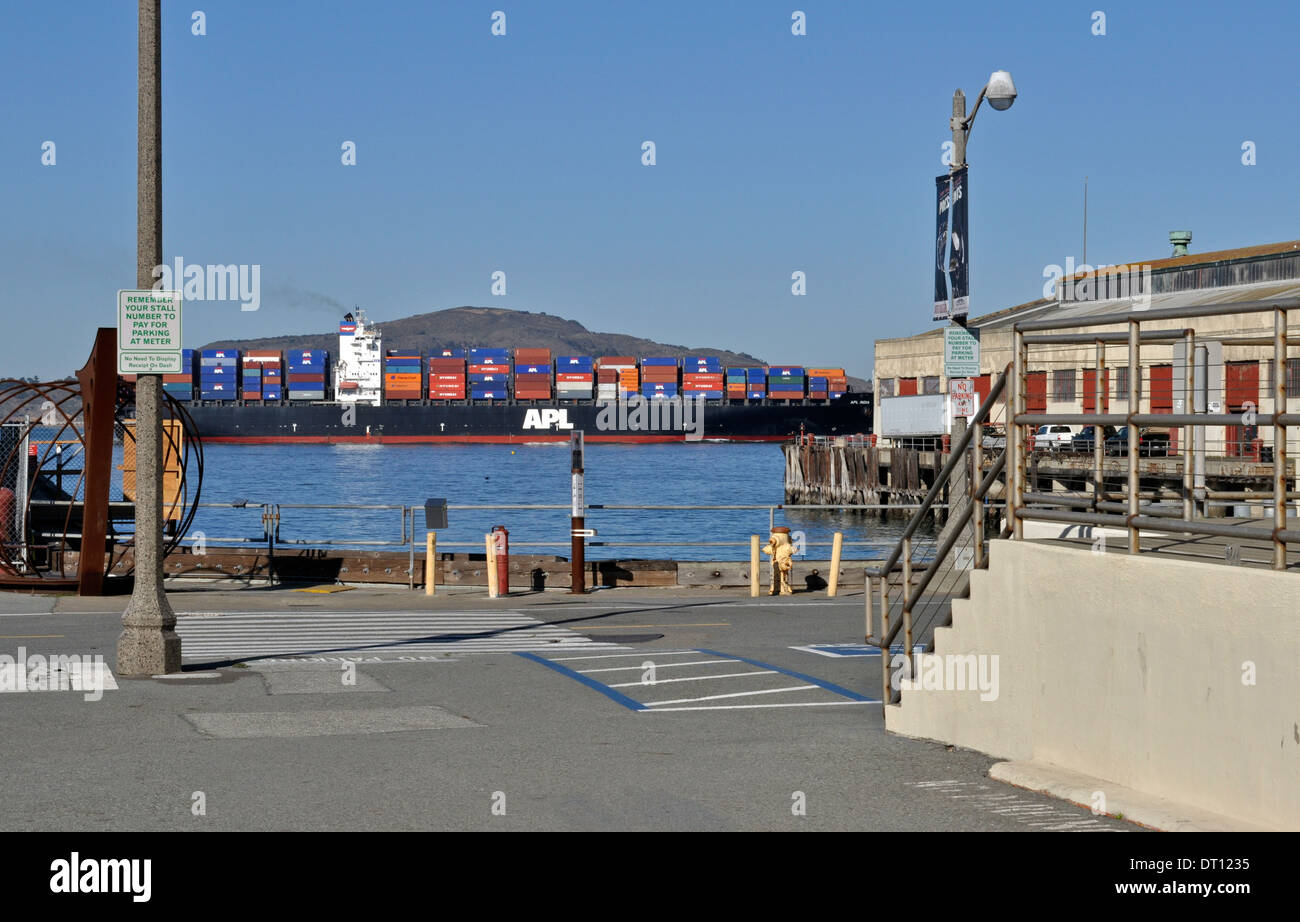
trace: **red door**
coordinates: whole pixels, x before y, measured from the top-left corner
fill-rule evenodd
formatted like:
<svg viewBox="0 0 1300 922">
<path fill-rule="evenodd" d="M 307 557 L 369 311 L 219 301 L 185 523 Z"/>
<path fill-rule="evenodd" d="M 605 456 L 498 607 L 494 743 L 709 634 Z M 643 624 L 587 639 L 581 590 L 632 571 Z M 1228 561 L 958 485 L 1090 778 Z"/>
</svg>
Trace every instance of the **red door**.
<svg viewBox="0 0 1300 922">
<path fill-rule="evenodd" d="M 981 406 L 985 403 L 991 388 L 991 376 L 986 374 L 974 378 L 974 389 L 979 398 L 979 402 Z"/>
<path fill-rule="evenodd" d="M 1047 371 L 1039 371 L 1026 373 L 1026 405 L 1025 412 L 1030 413 L 1045 413 L 1047 400 Z"/>
<path fill-rule="evenodd" d="M 917 386 L 917 378 L 900 378 L 899 383 L 897 396 L 904 396 L 917 395 L 918 391 Z"/>
<path fill-rule="evenodd" d="M 1225 363 L 1225 411 L 1232 413 L 1244 412 L 1249 408 L 1257 408 L 1259 399 L 1259 366 L 1257 361 Z M 1255 457 L 1254 442 L 1257 432 L 1257 427 L 1231 426 L 1225 428 L 1225 454 L 1232 457 Z"/>
<path fill-rule="evenodd" d="M 1083 369 L 1083 413 L 1088 414 L 1096 413 L 1095 400 L 1095 390 L 1097 373 L 1095 369 Z M 1105 369 L 1102 376 L 1102 413 L 1108 413 L 1110 396 L 1109 387 L 1109 369 Z"/>
<path fill-rule="evenodd" d="M 1228 412 L 1244 411 L 1246 402 L 1259 406 L 1259 366 L 1257 360 L 1249 362 L 1228 362 L 1225 366 L 1225 403 Z"/>
<path fill-rule="evenodd" d="M 1158 365 L 1150 367 L 1150 405 L 1152 413 L 1173 413 L 1173 365 Z"/>
</svg>

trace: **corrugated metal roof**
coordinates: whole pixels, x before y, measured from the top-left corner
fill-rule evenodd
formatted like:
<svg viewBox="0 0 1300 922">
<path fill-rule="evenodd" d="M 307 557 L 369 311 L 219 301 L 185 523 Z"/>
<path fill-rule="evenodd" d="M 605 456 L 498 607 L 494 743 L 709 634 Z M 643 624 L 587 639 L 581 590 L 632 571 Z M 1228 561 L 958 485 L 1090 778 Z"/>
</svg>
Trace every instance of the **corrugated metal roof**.
<svg viewBox="0 0 1300 922">
<path fill-rule="evenodd" d="M 1141 267 L 1153 271 L 1200 266 L 1300 251 L 1300 239 L 1269 244 L 1201 253 L 1190 253 L 1185 256 L 1146 261 L 1133 261 L 1126 265 L 1113 266 L 1098 270 L 1094 273 L 1077 273 L 1069 278 L 1080 279 L 1089 274 L 1109 274 L 1129 268 Z"/>
<path fill-rule="evenodd" d="M 1006 328 L 1019 321 L 1034 318 L 1068 319 L 1077 317 L 1083 322 L 1089 317 L 1146 309 L 1178 308 L 1218 304 L 1227 304 L 1278 299 L 1290 296 L 1300 296 L 1300 280 L 1293 279 L 1249 285 L 1211 288 L 1152 295 L 1147 303 L 1143 300 L 1127 298 L 1074 302 L 1038 301 L 991 317 L 991 321 L 972 323 L 982 329 Z"/>
<path fill-rule="evenodd" d="M 969 319 L 967 325 L 979 329 L 1006 328 L 1016 321 L 1028 318 L 1090 316 L 1133 310 L 1134 300 L 1127 298 L 1061 302 L 1053 298 L 1041 298 Z M 1207 288 L 1151 295 L 1149 309 L 1261 300 L 1300 294 L 1300 280 L 1290 279 L 1256 284 Z M 1226 263 L 1300 251 L 1300 239 L 1263 245 L 1191 254 L 1184 256 L 1110 267 L 1097 271 L 1105 275 L 1137 267 L 1153 272 Z M 880 341 L 904 341 L 942 335 L 942 326 L 937 326 L 917 334 Z M 1065 279 L 1082 279 L 1086 273 L 1078 273 Z"/>
</svg>

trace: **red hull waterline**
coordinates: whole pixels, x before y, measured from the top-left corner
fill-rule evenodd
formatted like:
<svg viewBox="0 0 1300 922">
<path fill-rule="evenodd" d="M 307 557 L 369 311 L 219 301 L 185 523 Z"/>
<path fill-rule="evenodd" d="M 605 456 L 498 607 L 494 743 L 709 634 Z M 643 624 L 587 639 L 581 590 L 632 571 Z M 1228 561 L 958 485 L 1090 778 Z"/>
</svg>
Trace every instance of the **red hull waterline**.
<svg viewBox="0 0 1300 922">
<path fill-rule="evenodd" d="M 535 434 L 517 435 L 476 435 L 348 436 L 203 436 L 203 442 L 211 444 L 281 444 L 285 443 L 310 444 L 495 444 L 569 443 L 570 437 L 567 433 L 560 435 Z M 635 435 L 625 434 L 585 434 L 585 442 L 599 442 L 633 444 L 658 443 L 682 443 L 690 441 L 720 442 L 775 443 L 790 441 L 791 436 L 731 436 L 724 438 L 687 439 L 681 434 L 670 433 Z"/>
</svg>

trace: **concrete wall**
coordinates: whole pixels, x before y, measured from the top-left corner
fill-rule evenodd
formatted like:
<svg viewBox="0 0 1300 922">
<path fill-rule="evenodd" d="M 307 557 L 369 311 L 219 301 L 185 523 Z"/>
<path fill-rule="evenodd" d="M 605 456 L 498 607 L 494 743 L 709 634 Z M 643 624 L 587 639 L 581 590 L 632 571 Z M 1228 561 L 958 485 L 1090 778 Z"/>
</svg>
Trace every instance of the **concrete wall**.
<svg viewBox="0 0 1300 922">
<path fill-rule="evenodd" d="M 936 632 L 937 653 L 998 654 L 998 697 L 984 702 L 978 691 L 903 690 L 901 704 L 887 708 L 886 723 L 891 731 L 975 749 L 1002 758 L 1048 763 L 1193 806 L 1273 828 L 1300 829 L 1300 574 L 1122 554 L 1094 554 L 1085 549 L 1030 542 L 992 541 L 989 570 L 973 572 L 971 598 L 953 602 L 954 626 Z M 1247 663 L 1253 663 L 1256 685 L 1242 682 Z"/>
</svg>

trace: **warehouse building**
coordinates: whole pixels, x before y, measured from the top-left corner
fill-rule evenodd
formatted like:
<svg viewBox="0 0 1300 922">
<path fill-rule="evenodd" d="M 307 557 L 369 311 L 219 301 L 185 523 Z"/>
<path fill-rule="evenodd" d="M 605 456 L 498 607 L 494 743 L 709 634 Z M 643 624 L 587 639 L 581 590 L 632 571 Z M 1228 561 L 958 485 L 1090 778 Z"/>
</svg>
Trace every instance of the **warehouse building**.
<svg viewBox="0 0 1300 922">
<path fill-rule="evenodd" d="M 967 326 L 980 340 L 980 375 L 973 379 L 978 401 L 983 401 L 993 380 L 1013 361 L 1013 324 L 1028 320 L 1079 318 L 1078 333 L 1123 330 L 1123 326 L 1087 326 L 1087 318 L 1139 310 L 1254 302 L 1300 296 L 1300 240 L 1199 254 L 1185 252 L 1192 234 L 1178 231 L 1169 236 L 1176 249 L 1172 258 L 1125 266 L 1112 266 L 1055 278 L 1050 296 L 969 320 Z M 1272 413 L 1274 375 L 1286 375 L 1288 412 L 1300 410 L 1300 343 L 1292 346 L 1284 367 L 1276 367 L 1273 345 L 1232 343 L 1236 340 L 1273 336 L 1273 313 L 1263 309 L 1257 313 L 1196 318 L 1196 342 L 1210 345 L 1209 411 Z M 873 378 L 879 434 L 889 434 L 890 397 L 949 394 L 949 381 L 944 375 L 944 326 L 936 323 L 932 329 L 910 337 L 876 340 Z M 1090 344 L 1031 349 L 1026 380 L 1027 413 L 1096 413 L 1097 346 Z M 1181 342 L 1143 343 L 1140 352 L 1138 413 L 1182 413 Z M 1102 413 L 1130 413 L 1128 351 L 1124 343 L 1104 346 Z M 1250 425 L 1208 430 L 1208 450 L 1212 453 L 1258 460 L 1262 444 Z M 1143 321 L 1142 331 L 1188 327 L 1184 320 Z M 1288 431 L 1288 452 L 1300 450 L 1300 431 Z M 950 406 L 944 421 L 944 432 L 951 426 Z M 1171 432 L 1175 448 L 1179 432 Z"/>
</svg>

